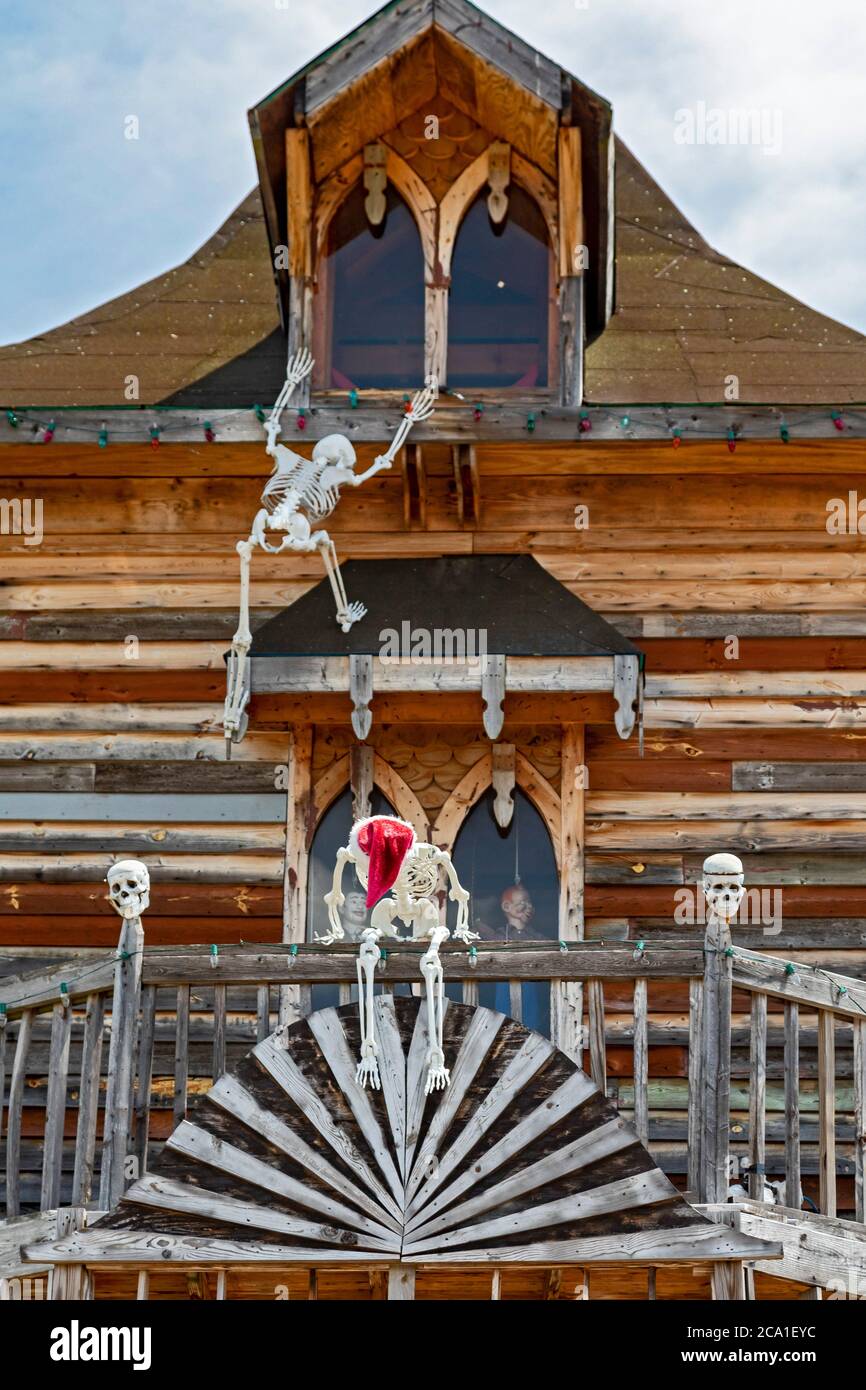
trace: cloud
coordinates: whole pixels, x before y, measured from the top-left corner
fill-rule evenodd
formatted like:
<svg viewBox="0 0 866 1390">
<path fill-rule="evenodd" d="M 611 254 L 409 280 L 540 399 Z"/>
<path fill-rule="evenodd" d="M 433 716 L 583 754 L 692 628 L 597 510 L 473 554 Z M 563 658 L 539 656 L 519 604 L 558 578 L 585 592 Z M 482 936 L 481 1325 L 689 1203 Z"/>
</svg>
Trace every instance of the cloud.
<svg viewBox="0 0 866 1390">
<path fill-rule="evenodd" d="M 376 9 L 350 0 L 287 0 L 148 0 L 91 0 L 86 4 L 22 7 L 6 22 L 0 140 L 6 153 L 0 255 L 7 273 L 0 313 L 0 342 L 16 341 L 60 323 L 182 261 L 210 235 L 256 180 L 245 110 Z M 618 133 L 715 247 L 825 312 L 866 330 L 866 278 L 855 268 L 865 219 L 866 107 L 861 98 L 866 9 L 838 0 L 660 0 L 557 0 L 542 9 L 522 0 L 488 0 L 489 12 L 613 101 Z M 674 141 L 675 112 L 698 103 L 724 108 L 761 108 L 781 112 L 783 137 L 778 156 L 752 146 L 682 146 Z M 124 139 L 124 119 L 139 118 L 139 140 Z"/>
</svg>

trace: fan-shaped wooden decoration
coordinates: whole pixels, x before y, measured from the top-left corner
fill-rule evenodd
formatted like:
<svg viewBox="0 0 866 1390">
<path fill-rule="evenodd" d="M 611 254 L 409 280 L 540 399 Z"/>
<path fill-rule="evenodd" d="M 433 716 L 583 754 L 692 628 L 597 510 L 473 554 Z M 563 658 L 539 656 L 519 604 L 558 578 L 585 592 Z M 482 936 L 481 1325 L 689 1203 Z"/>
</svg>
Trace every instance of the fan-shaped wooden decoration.
<svg viewBox="0 0 866 1390">
<path fill-rule="evenodd" d="M 485 1261 L 550 1264 L 767 1258 L 773 1248 L 705 1219 L 682 1199 L 625 1122 L 586 1075 L 542 1036 L 494 1011 L 447 1003 L 444 1046 L 451 1071 L 451 1089 L 425 1096 L 428 1013 L 419 1000 L 382 995 L 375 1000 L 382 1086 L 379 1092 L 361 1089 L 354 1080 L 359 1045 L 357 1007 L 327 1008 L 261 1042 L 231 1074 L 224 1075 L 172 1135 L 152 1170 L 130 1188 L 116 1210 L 88 1230 L 29 1251 L 31 1259 L 142 1265 L 173 1259 L 193 1263 L 441 1262 L 456 1265 Z"/>
</svg>

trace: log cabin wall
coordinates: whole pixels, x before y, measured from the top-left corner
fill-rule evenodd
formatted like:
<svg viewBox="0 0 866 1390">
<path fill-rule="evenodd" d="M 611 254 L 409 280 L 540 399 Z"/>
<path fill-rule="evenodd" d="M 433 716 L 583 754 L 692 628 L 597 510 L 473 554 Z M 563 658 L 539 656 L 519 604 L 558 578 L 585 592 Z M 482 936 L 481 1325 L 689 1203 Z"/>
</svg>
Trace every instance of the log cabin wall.
<svg viewBox="0 0 866 1390">
<path fill-rule="evenodd" d="M 530 551 L 562 582 L 640 643 L 647 654 L 646 750 L 617 738 L 608 696 L 571 697 L 544 726 L 526 727 L 518 697 L 508 697 L 505 733 L 558 790 L 560 718 L 586 725 L 586 922 L 588 934 L 701 935 L 703 926 L 682 921 L 683 889 L 696 888 L 703 855 L 721 847 L 745 856 L 748 883 L 782 921 L 753 922 L 736 933 L 742 944 L 860 977 L 866 974 L 863 845 L 866 638 L 859 536 L 827 534 L 826 503 L 862 485 L 866 454 L 859 443 L 741 444 L 733 458 L 723 442 L 664 447 L 641 443 L 550 445 L 536 439 L 520 445 L 480 444 L 476 450 L 479 504 L 476 525 L 461 524 L 451 448 L 425 445 L 426 525 L 405 519 L 403 477 L 386 474 L 341 501 L 333 529 L 341 557 Z M 226 645 L 236 622 L 235 539 L 244 532 L 259 496 L 263 454 L 257 446 L 204 444 L 162 447 L 5 447 L 0 491 L 43 497 L 46 521 L 43 545 L 3 537 L 2 756 L 0 943 L 7 973 L 73 952 L 113 947 L 118 929 L 101 881 L 110 860 L 131 853 L 147 860 L 154 878 L 148 944 L 281 939 L 286 814 L 285 772 L 295 708 L 287 697 L 255 697 L 249 734 L 226 765 L 220 725 Z M 479 710 L 442 698 L 418 702 L 417 723 L 390 725 L 385 699 L 374 703 L 373 747 L 413 789 L 432 822 L 464 770 L 485 752 Z M 649 983 L 652 1139 L 667 1169 L 682 1177 L 685 1167 L 686 987 Z M 259 621 L 320 581 L 317 557 L 255 557 L 252 600 Z M 606 991 L 609 1088 L 627 1110 L 630 1098 L 629 995 Z M 316 782 L 349 750 L 348 703 L 334 696 L 313 732 L 312 773 Z M 770 1160 L 782 1101 L 781 1019 L 771 1004 L 768 1085 Z M 814 1102 L 817 1066 L 814 1031 L 803 1017 L 803 1120 Z M 734 1029 L 733 1090 L 747 1076 L 749 1027 L 743 1000 Z M 192 1090 L 207 1084 L 211 1042 L 192 1020 Z M 170 1072 L 174 1038 L 166 1018 L 155 1069 Z M 850 1068 L 850 1036 L 838 1036 L 840 1077 Z M 243 1051 L 249 1026 L 238 1019 L 229 1046 Z M 577 504 L 589 506 L 589 529 L 573 527 Z M 38 1098 L 28 1132 L 39 1137 Z"/>
</svg>

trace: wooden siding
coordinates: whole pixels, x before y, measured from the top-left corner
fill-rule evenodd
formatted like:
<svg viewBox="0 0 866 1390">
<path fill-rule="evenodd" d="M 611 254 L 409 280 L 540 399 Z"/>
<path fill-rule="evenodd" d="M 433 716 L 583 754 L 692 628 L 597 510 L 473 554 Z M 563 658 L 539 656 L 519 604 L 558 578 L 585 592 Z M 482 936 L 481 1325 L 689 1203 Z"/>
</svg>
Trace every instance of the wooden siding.
<svg viewBox="0 0 866 1390">
<path fill-rule="evenodd" d="M 505 735 L 555 791 L 559 786 L 560 719 L 586 725 L 586 932 L 698 937 L 703 927 L 675 921 L 683 888 L 696 894 L 703 854 L 722 847 L 744 855 L 749 886 L 782 898 L 780 931 L 767 935 L 760 921 L 735 930 L 735 941 L 813 966 L 866 978 L 866 870 L 863 866 L 866 745 L 866 559 L 863 536 L 826 533 L 826 501 L 866 487 L 866 449 L 835 441 L 784 445 L 665 444 L 479 445 L 477 522 L 460 524 L 451 449 L 424 445 L 425 524 L 404 507 L 402 473 L 385 474 L 341 501 L 332 528 L 341 558 L 530 550 L 558 578 L 647 651 L 646 750 L 617 739 L 609 696 L 549 701 L 543 727 L 522 697 L 507 698 Z M 291 722 L 310 715 L 302 700 L 271 695 L 253 700 L 251 731 L 226 766 L 220 729 L 225 651 L 236 622 L 236 539 L 247 531 L 267 468 L 260 447 L 203 443 L 163 448 L 13 445 L 2 449 L 0 495 L 43 498 L 46 536 L 39 546 L 0 536 L 0 575 L 6 591 L 0 632 L 0 967 L 5 973 L 74 951 L 113 947 L 118 924 L 105 899 L 104 872 L 112 858 L 134 853 L 150 864 L 154 885 L 146 926 L 149 945 L 279 940 L 282 928 L 286 766 Z M 484 754 L 479 700 L 442 696 L 403 705 L 374 698 L 374 746 L 434 819 L 461 777 Z M 671 1173 L 686 1175 L 687 985 L 648 982 L 649 1143 Z M 258 622 L 322 579 L 317 558 L 255 556 L 252 592 Z M 630 988 L 604 990 L 606 1069 L 611 1093 L 628 1109 L 631 1095 Z M 768 1166 L 783 1162 L 783 1014 L 769 1001 L 767 1070 Z M 349 750 L 348 700 L 334 695 L 317 705 L 312 771 L 316 781 Z M 737 1122 L 748 1137 L 748 1002 L 736 997 L 732 1075 Z M 850 1029 L 837 1029 L 840 1173 L 849 1173 L 853 1119 L 844 1081 L 853 1066 Z M 804 1012 L 801 1018 L 802 1111 L 807 1144 L 817 1096 L 817 1023 Z M 190 1014 L 190 1086 L 210 1084 L 212 1040 L 210 1013 Z M 154 1089 L 173 1075 L 173 1027 L 157 1015 Z M 24 1111 L 23 1152 L 40 1137 L 44 1104 L 36 1087 Z M 255 1038 L 255 1017 L 236 1015 L 226 1022 L 229 1056 Z M 79 1066 L 83 1025 L 72 1022 L 69 1074 Z M 37 1022 L 36 1055 L 48 1065 L 50 1037 Z M 590 529 L 574 530 L 574 507 L 589 505 Z M 808 1192 L 816 1170 L 807 1150 L 803 1168 Z M 157 1111 L 152 1134 L 166 1137 Z"/>
</svg>

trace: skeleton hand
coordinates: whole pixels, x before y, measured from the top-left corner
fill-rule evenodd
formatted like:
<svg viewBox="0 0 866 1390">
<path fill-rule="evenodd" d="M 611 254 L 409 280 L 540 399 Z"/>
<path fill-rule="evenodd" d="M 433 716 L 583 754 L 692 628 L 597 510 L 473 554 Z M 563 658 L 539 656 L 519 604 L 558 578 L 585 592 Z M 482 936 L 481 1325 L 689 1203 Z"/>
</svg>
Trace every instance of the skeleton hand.
<svg viewBox="0 0 866 1390">
<path fill-rule="evenodd" d="M 311 353 L 308 349 L 300 349 L 288 364 L 286 381 L 289 391 L 293 389 L 310 374 L 315 363 Z"/>
<path fill-rule="evenodd" d="M 377 1046 L 374 1038 L 369 1038 L 362 1044 L 361 1057 L 356 1069 L 356 1082 L 365 1089 L 369 1082 L 372 1089 L 381 1089 L 381 1085 L 377 1059 Z"/>
<path fill-rule="evenodd" d="M 438 392 L 438 386 L 434 379 L 432 384 L 424 388 L 416 393 L 406 414 L 406 419 L 411 423 L 422 422 L 431 416 L 435 408 Z"/>
<path fill-rule="evenodd" d="M 345 935 L 341 922 L 338 910 L 345 902 L 345 896 L 340 890 L 331 891 L 324 895 L 324 901 L 328 909 L 328 919 L 332 931 L 323 936 L 317 936 L 315 939 L 323 944 L 332 944 L 343 939 Z"/>
<path fill-rule="evenodd" d="M 454 936 L 467 943 L 480 938 L 479 934 L 471 932 L 469 928 L 468 914 L 469 892 L 456 884 L 452 889 L 449 896 L 458 904 L 457 922 L 454 931 Z"/>
<path fill-rule="evenodd" d="M 429 1094 L 435 1090 L 444 1090 L 450 1086 L 450 1070 L 444 1066 L 445 1060 L 444 1053 L 437 1047 L 432 1047 L 428 1053 L 427 1058 L 428 1070 L 425 1094 Z"/>
<path fill-rule="evenodd" d="M 343 618 L 340 622 L 342 632 L 349 632 L 353 624 L 361 620 L 366 616 L 367 610 L 366 606 L 359 602 L 353 602 L 348 604 Z"/>
</svg>

